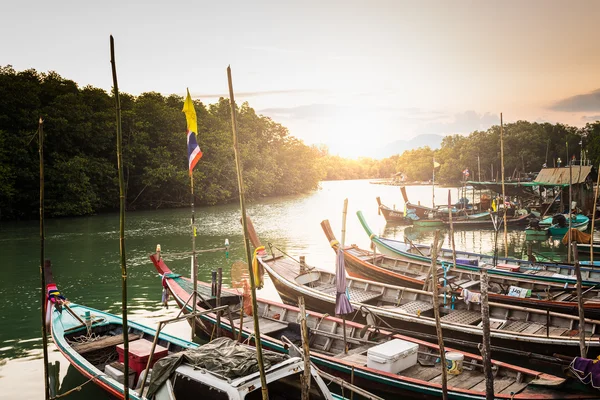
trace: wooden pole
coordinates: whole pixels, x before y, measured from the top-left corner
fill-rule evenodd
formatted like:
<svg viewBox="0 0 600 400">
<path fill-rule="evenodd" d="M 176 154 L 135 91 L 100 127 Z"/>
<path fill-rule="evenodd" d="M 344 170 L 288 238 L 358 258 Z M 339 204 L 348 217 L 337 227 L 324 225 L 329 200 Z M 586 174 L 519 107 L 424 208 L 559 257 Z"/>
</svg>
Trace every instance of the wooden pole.
<svg viewBox="0 0 600 400">
<path fill-rule="evenodd" d="M 191 278 L 193 283 L 193 287 L 192 302 L 193 300 L 192 312 L 195 313 L 197 309 L 197 305 L 198 301 L 197 296 L 198 263 L 197 265 L 195 242 L 196 234 L 195 216 L 194 197 L 194 187 L 193 170 L 190 173 L 190 188 L 191 190 L 190 195 L 191 217 L 192 239 L 192 274 Z M 196 332 L 196 325 L 195 323 L 192 324 L 191 339 L 193 342 Z"/>
<path fill-rule="evenodd" d="M 269 398 L 262 351 L 262 345 L 259 326 L 258 307 L 256 297 L 256 285 L 252 268 L 252 252 L 250 247 L 247 220 L 246 216 L 244 188 L 241 161 L 238 147 L 237 132 L 237 124 L 236 111 L 233 88 L 231 70 L 229 65 L 227 70 L 230 101 L 234 152 L 237 172 L 242 219 L 242 223 L 244 232 L 244 240 L 248 265 L 249 277 L 251 289 L 252 302 L 257 358 L 261 381 L 261 391 L 263 400 L 267 400 Z"/>
<path fill-rule="evenodd" d="M 436 330 L 440 355 L 440 361 L 442 369 L 442 398 L 446 400 L 448 399 L 447 386 L 447 365 L 444 346 L 442 329 L 440 319 L 440 311 L 437 272 L 437 256 L 440 231 L 438 228 L 435 232 L 434 240 L 432 249 L 431 264 L 432 296 L 434 309 L 434 313 L 436 325 Z"/>
<path fill-rule="evenodd" d="M 448 190 L 448 199 L 449 219 L 449 223 L 451 239 L 452 254 L 453 266 L 456 270 L 456 257 L 455 242 L 453 226 L 452 214 L 451 205 L 451 192 L 452 191 Z"/>
<path fill-rule="evenodd" d="M 597 210 L 597 205 L 596 207 L 598 196 L 598 191 L 600 184 L 600 163 L 597 172 L 597 180 L 594 198 L 592 209 L 592 217 L 591 232 L 590 255 L 590 260 L 592 267 L 594 260 L 594 239 L 595 221 L 595 217 Z"/>
<path fill-rule="evenodd" d="M 432 208 L 435 208 L 435 158 L 433 158 L 433 162 L 432 179 Z"/>
<path fill-rule="evenodd" d="M 222 278 L 222 269 L 220 266 L 217 271 L 217 288 L 216 307 L 220 307 L 221 303 Z M 216 337 L 220 337 L 221 335 L 221 312 L 217 312 L 216 315 Z M 233 325 L 232 327 L 232 334 L 233 332 Z"/>
<path fill-rule="evenodd" d="M 480 274 L 481 281 L 480 285 L 481 301 L 482 323 L 482 344 L 480 345 L 480 349 L 482 356 L 483 366 L 486 384 L 486 400 L 493 400 L 494 396 L 493 375 L 491 359 L 491 350 L 490 327 L 489 315 L 488 294 L 488 288 L 489 280 L 488 273 L 486 268 L 481 268 L 481 276 Z"/>
<path fill-rule="evenodd" d="M 42 332 L 44 372 L 44 381 L 45 399 L 49 400 L 50 396 L 48 365 L 49 362 L 47 345 L 48 347 L 46 320 L 47 293 L 45 271 L 45 249 L 44 202 L 44 189 L 45 185 L 44 178 L 44 160 L 43 147 L 44 143 L 43 124 L 41 116 L 39 119 L 38 131 L 39 171 L 40 186 L 39 190 L 40 235 L 40 266 L 41 288 L 41 314 Z"/>
<path fill-rule="evenodd" d="M 302 400 L 309 400 L 311 377 L 310 350 L 309 344 L 308 331 L 306 319 L 306 313 L 304 300 L 304 296 L 299 296 L 298 301 L 301 317 L 301 325 L 302 343 L 304 355 L 304 372 L 302 382 L 302 394 L 301 396 Z"/>
<path fill-rule="evenodd" d="M 120 194 L 120 258 L 122 281 L 122 315 L 124 362 L 124 390 L 123 399 L 129 399 L 129 388 L 127 384 L 127 378 L 129 375 L 129 370 L 128 349 L 129 351 L 127 308 L 127 272 L 125 246 L 125 188 L 122 158 L 122 140 L 121 117 L 121 110 L 116 70 L 116 65 L 114 51 L 114 40 L 112 34 L 110 37 L 110 46 L 112 73 L 115 100 L 116 114 L 117 146 L 117 158 Z"/>
<path fill-rule="evenodd" d="M 503 117 L 501 112 L 500 116 L 501 122 L 500 136 L 501 146 L 501 167 L 502 189 L 502 193 L 503 213 L 504 233 L 504 237 L 505 257 L 508 257 L 508 251 L 507 228 L 507 218 L 505 196 L 505 184 L 504 161 L 504 156 L 503 133 Z"/>
<path fill-rule="evenodd" d="M 569 192 L 568 217 L 568 249 L 571 249 L 571 243 L 572 243 L 571 239 L 572 217 L 572 163 L 569 157 L 568 142 L 566 142 L 567 154 L 567 160 L 569 164 Z M 571 263 L 571 251 L 568 251 L 568 262 Z"/>
<path fill-rule="evenodd" d="M 346 227 L 347 213 L 348 201 L 347 197 L 344 201 L 343 210 L 342 228 L 341 243 L 341 248 L 344 252 L 345 243 Z M 344 313 L 342 316 L 343 328 L 344 350 L 344 354 L 348 352 L 347 340 L 346 329 L 346 317 Z"/>
<path fill-rule="evenodd" d="M 572 249 L 574 258 L 575 270 L 577 282 L 577 289 L 576 287 L 578 303 L 579 325 L 579 335 L 580 353 L 582 358 L 586 358 L 587 350 L 586 352 L 585 337 L 585 323 L 584 302 L 582 292 L 583 291 L 582 284 L 582 279 L 578 255 L 577 243 L 573 241 L 572 245 Z"/>
</svg>

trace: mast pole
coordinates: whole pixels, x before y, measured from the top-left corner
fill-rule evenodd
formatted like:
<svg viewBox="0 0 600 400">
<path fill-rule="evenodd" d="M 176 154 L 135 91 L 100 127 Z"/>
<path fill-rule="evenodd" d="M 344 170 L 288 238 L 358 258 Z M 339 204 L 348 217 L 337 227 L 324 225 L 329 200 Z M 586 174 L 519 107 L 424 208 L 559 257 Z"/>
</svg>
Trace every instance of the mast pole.
<svg viewBox="0 0 600 400">
<path fill-rule="evenodd" d="M 508 251 L 507 228 L 507 219 L 505 195 L 505 184 L 504 161 L 504 156 L 503 133 L 503 117 L 501 112 L 500 116 L 501 122 L 500 134 L 501 150 L 501 167 L 502 189 L 503 215 L 504 231 L 504 237 L 505 257 L 508 258 Z"/>
<path fill-rule="evenodd" d="M 120 242 L 120 259 L 122 279 L 122 317 L 123 337 L 124 359 L 124 376 L 129 377 L 129 366 L 128 353 L 129 351 L 127 309 L 127 272 L 125 246 L 125 236 L 124 232 L 125 222 L 125 191 L 124 176 L 122 160 L 122 140 L 121 117 L 121 110 L 114 52 L 114 40 L 112 34 L 110 37 L 110 46 L 112 73 L 115 99 L 116 115 L 117 145 L 117 156 L 120 196 Z M 129 388 L 125 379 L 123 386 L 124 390 L 123 399 L 129 399 Z"/>
<path fill-rule="evenodd" d="M 194 187 L 193 170 L 190 173 L 190 181 L 191 195 L 190 199 L 191 211 L 192 242 L 192 274 L 191 278 L 193 282 L 193 313 L 195 313 L 197 308 L 197 285 L 198 267 L 196 257 L 196 249 L 195 244 L 196 232 L 195 217 L 194 194 Z M 193 340 L 195 335 L 196 329 L 195 320 L 192 326 L 191 339 Z"/>
<path fill-rule="evenodd" d="M 571 253 L 572 249 L 571 246 L 571 239 L 572 217 L 572 161 L 569 156 L 568 141 L 566 143 L 567 155 L 567 159 L 569 163 L 569 201 L 568 208 L 569 206 L 568 217 L 568 262 L 571 263 Z M 592 234 L 593 237 L 593 231 Z"/>
<path fill-rule="evenodd" d="M 43 144 L 44 140 L 43 127 L 43 121 L 41 117 L 39 119 L 38 131 L 39 135 L 38 141 L 39 159 L 39 168 L 40 190 L 39 194 L 40 200 L 40 264 L 41 286 L 41 314 L 42 332 L 44 372 L 44 388 L 45 392 L 44 399 L 49 400 L 50 398 L 49 378 L 48 367 L 49 359 L 47 345 L 48 347 L 46 320 L 45 320 L 47 301 L 45 270 L 44 266 L 45 262 L 45 244 L 44 207 L 44 163 Z"/>
<path fill-rule="evenodd" d="M 432 182 L 432 208 L 435 208 L 435 156 L 433 159 Z"/>
<path fill-rule="evenodd" d="M 236 112 L 232 80 L 231 69 L 228 65 L 227 72 L 229 89 L 233 139 L 233 145 L 237 172 L 242 220 L 244 235 L 244 240 L 248 265 L 251 290 L 253 314 L 258 365 L 260 374 L 262 399 L 267 400 L 269 399 L 263 359 L 261 339 L 259 326 L 258 309 L 256 297 L 256 286 L 252 266 L 252 258 L 249 240 L 248 227 L 246 215 L 244 188 L 242 172 L 242 165 L 238 148 L 237 131 Z"/>
<path fill-rule="evenodd" d="M 597 205 L 596 207 L 598 196 L 598 191 L 600 184 L 600 163 L 597 172 L 597 181 L 595 191 L 594 199 L 592 207 L 592 217 L 591 232 L 590 255 L 590 260 L 592 267 L 594 260 L 594 242 L 593 238 L 595 226 L 595 217 L 597 210 Z"/>
</svg>

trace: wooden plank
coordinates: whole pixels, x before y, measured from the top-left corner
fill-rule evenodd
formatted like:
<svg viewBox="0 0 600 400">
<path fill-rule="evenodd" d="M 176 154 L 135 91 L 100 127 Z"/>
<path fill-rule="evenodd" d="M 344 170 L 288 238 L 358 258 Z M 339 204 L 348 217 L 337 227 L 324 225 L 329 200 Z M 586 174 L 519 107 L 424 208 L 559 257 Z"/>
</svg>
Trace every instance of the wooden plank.
<svg viewBox="0 0 600 400">
<path fill-rule="evenodd" d="M 122 335 L 118 335 L 114 336 L 104 336 L 97 340 L 90 342 L 70 344 L 73 350 L 80 354 L 84 354 L 93 351 L 103 349 L 109 347 L 118 345 L 124 342 Z M 130 343 L 140 338 L 140 334 L 129 334 L 128 339 Z"/>
<path fill-rule="evenodd" d="M 506 388 L 516 382 L 514 378 L 505 379 L 507 378 L 499 379 L 495 378 L 494 381 L 494 393 L 499 393 Z M 471 388 L 471 390 L 478 391 L 482 391 L 484 392 L 486 388 L 485 385 L 485 381 L 483 381 L 476 385 Z"/>
<path fill-rule="evenodd" d="M 266 334 L 276 332 L 285 329 L 288 325 L 285 323 L 268 319 L 259 316 L 259 323 L 260 331 Z M 253 318 L 248 320 L 244 320 L 243 327 L 245 330 L 254 331 L 254 322 Z M 239 323 L 235 324 L 239 327 Z"/>
<path fill-rule="evenodd" d="M 481 371 L 477 371 L 463 370 L 462 374 L 454 375 L 449 375 L 448 385 L 453 388 L 458 388 L 465 389 L 470 387 L 484 380 L 484 376 Z"/>
<path fill-rule="evenodd" d="M 400 375 L 409 377 L 425 381 L 428 381 L 442 375 L 441 367 L 438 363 L 433 367 L 425 367 L 417 364 L 401 372 L 400 371 Z"/>
<path fill-rule="evenodd" d="M 521 392 L 522 390 L 528 386 L 528 383 L 523 382 L 519 383 L 515 382 L 514 383 L 508 386 L 499 392 L 502 394 L 509 394 L 509 395 L 513 394 L 517 394 Z"/>
</svg>

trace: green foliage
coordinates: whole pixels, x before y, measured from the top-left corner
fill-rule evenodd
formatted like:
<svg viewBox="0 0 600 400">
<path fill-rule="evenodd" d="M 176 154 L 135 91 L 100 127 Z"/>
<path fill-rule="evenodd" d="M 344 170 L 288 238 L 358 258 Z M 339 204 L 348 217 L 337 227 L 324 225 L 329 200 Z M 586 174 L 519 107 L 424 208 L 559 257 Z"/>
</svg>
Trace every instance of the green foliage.
<svg viewBox="0 0 600 400">
<path fill-rule="evenodd" d="M 579 160 L 581 149 L 579 143 L 582 138 L 589 158 L 596 167 L 600 161 L 600 122 L 588 124 L 584 128 L 579 129 L 561 124 L 535 123 L 524 121 L 518 121 L 504 126 L 505 179 L 518 179 L 522 173 L 537 172 L 543 167 L 544 163 L 549 167 L 555 167 L 557 158 L 561 158 L 563 167 L 573 154 Z M 445 136 L 439 150 L 433 151 L 427 147 L 404 152 L 398 159 L 397 170 L 405 173 L 409 181 L 431 179 L 433 156 L 441 165 L 436 171 L 436 182 L 454 184 L 462 179 L 462 171 L 468 167 L 470 174 L 469 180 L 478 180 L 481 173 L 481 180 L 501 180 L 500 133 L 500 126 L 496 125 L 485 131 L 476 131 L 467 136 L 457 135 Z M 567 156 L 567 142 L 569 151 Z"/>
<path fill-rule="evenodd" d="M 10 66 L 0 67 L 0 218 L 34 218 L 38 214 L 39 164 L 36 134 L 39 116 L 43 117 L 45 137 L 46 206 L 47 216 L 68 216 L 87 215 L 118 208 L 118 190 L 114 98 L 103 90 L 92 87 L 79 88 L 74 82 L 63 78 L 54 72 L 39 73 L 34 70 L 17 72 Z M 175 95 L 167 96 L 152 92 L 135 97 L 127 94 L 121 94 L 123 138 L 123 155 L 128 209 L 137 209 L 188 206 L 190 177 L 188 172 L 185 117 L 182 112 L 183 98 Z M 245 102 L 238 109 L 239 145 L 243 167 L 246 196 L 250 199 L 268 196 L 293 194 L 314 190 L 324 175 L 319 165 L 324 154 L 291 136 L 286 128 L 266 117 L 258 114 Z M 230 107 L 227 99 L 220 98 L 218 102 L 207 107 L 199 101 L 195 102 L 199 129 L 198 140 L 204 154 L 194 172 L 195 204 L 210 205 L 238 200 L 238 188 L 232 143 Z"/>
</svg>

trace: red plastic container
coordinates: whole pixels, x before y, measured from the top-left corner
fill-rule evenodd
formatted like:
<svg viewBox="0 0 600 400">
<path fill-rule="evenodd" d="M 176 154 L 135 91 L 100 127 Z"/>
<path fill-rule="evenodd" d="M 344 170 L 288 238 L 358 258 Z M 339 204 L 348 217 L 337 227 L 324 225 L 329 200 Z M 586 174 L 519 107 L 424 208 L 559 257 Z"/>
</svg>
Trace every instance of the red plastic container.
<svg viewBox="0 0 600 400">
<path fill-rule="evenodd" d="M 129 367 L 139 375 L 146 367 L 152 347 L 152 342 L 145 339 L 139 339 L 129 343 Z M 152 367 L 156 361 L 168 355 L 168 351 L 167 348 L 157 345 L 156 346 L 150 367 Z M 119 358 L 119 362 L 124 362 L 124 353 L 123 344 L 117 345 L 117 347 Z"/>
<path fill-rule="evenodd" d="M 518 272 L 520 271 L 520 267 L 519 265 L 507 264 L 497 264 L 497 267 L 495 268 L 512 272 Z"/>
</svg>

